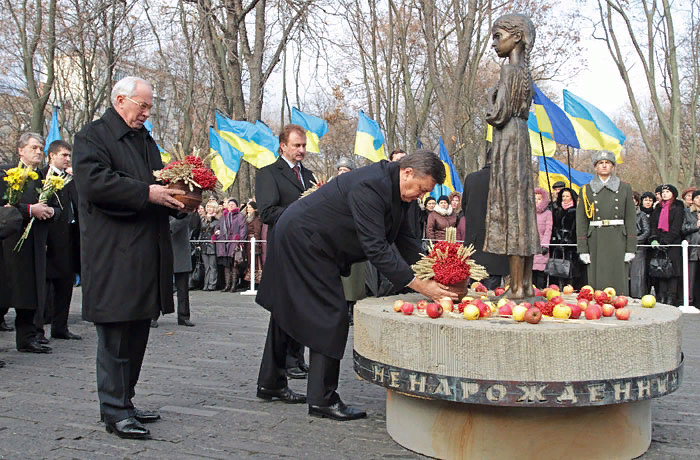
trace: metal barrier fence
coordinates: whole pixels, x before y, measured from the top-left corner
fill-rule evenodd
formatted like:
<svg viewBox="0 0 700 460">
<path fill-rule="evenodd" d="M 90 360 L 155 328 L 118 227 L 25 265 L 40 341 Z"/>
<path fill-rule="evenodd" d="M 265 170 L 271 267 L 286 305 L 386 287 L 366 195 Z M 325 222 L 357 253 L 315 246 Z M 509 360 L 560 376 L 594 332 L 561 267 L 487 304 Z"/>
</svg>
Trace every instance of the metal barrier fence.
<svg viewBox="0 0 700 460">
<path fill-rule="evenodd" d="M 689 298 L 690 292 L 689 265 L 689 247 L 700 247 L 700 245 L 690 245 L 686 240 L 680 244 L 666 245 L 637 245 L 637 247 L 653 248 L 672 247 L 681 247 L 682 256 L 683 288 L 683 304 L 678 308 L 685 313 L 699 314 L 700 310 L 688 304 L 691 302 Z M 256 295 L 255 284 L 255 263 L 256 250 L 255 252 L 256 243 L 267 243 L 267 240 L 257 240 L 253 237 L 247 240 L 190 240 L 190 243 L 250 243 L 250 288 L 246 291 L 242 292 L 241 295 Z M 576 244 L 550 244 L 548 245 L 543 245 L 543 247 L 576 247 Z M 435 240 L 423 239 L 423 241 L 441 241 Z"/>
</svg>

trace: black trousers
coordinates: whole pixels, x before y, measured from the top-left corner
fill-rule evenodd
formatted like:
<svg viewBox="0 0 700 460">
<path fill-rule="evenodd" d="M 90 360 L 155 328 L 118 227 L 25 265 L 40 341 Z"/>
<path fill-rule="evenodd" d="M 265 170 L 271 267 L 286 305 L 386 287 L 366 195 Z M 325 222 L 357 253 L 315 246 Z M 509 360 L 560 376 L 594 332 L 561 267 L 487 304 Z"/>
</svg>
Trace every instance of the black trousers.
<svg viewBox="0 0 700 460">
<path fill-rule="evenodd" d="M 134 396 L 148 340 L 150 329 L 150 320 L 133 321 L 112 323 L 96 323 L 97 339 L 96 372 L 98 395 L 100 403 L 100 411 L 105 422 L 113 423 L 131 417 L 135 414 L 134 406 L 131 400 Z"/>
<path fill-rule="evenodd" d="M 272 317 L 269 326 L 258 378 L 258 385 L 270 389 L 279 389 L 287 386 L 287 380 L 285 372 L 286 364 L 286 354 L 291 337 L 278 326 Z M 307 402 L 311 405 L 327 406 L 335 403 L 339 398 L 336 392 L 338 385 L 340 366 L 340 361 L 322 354 L 310 349 L 310 363 L 307 387 Z"/>
<path fill-rule="evenodd" d="M 15 309 L 16 313 L 15 323 L 16 337 L 16 346 L 18 349 L 28 345 L 36 339 L 36 328 L 34 324 L 34 321 L 36 310 L 19 309 Z"/>
<path fill-rule="evenodd" d="M 189 319 L 190 317 L 189 285 L 189 277 L 190 273 L 183 272 L 181 273 L 174 273 L 175 289 L 176 287 L 178 310 L 178 319 Z"/>
<path fill-rule="evenodd" d="M 52 279 L 47 279 L 47 303 L 46 310 L 50 313 L 51 321 L 51 336 L 64 335 L 68 332 L 67 324 L 69 313 L 71 300 L 73 291 L 74 275 L 72 274 L 68 277 Z"/>
</svg>

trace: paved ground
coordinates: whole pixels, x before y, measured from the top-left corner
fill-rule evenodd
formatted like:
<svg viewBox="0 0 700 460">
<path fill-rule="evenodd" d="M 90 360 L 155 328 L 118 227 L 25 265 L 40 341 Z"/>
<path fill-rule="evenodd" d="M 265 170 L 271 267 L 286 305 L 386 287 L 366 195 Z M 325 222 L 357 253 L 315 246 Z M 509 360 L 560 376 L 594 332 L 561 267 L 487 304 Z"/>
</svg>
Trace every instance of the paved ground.
<svg viewBox="0 0 700 460">
<path fill-rule="evenodd" d="M 352 331 L 341 372 L 340 393 L 345 401 L 366 409 L 370 415 L 367 420 L 343 423 L 307 417 L 305 405 L 292 406 L 263 402 L 255 398 L 255 384 L 268 317 L 267 313 L 246 296 L 196 291 L 192 295 L 194 329 L 177 326 L 173 314 L 161 319 L 159 329 L 153 329 L 135 401 L 140 408 L 161 410 L 163 421 L 150 425 L 154 441 L 126 441 L 106 433 L 100 422 L 95 383 L 95 329 L 79 319 L 80 289 L 76 289 L 70 319 L 70 330 L 84 336 L 84 341 L 53 341 L 54 353 L 50 355 L 20 354 L 14 349 L 14 333 L 0 333 L 0 358 L 7 361 L 7 367 L 0 370 L 0 458 L 131 459 L 262 459 L 285 458 L 314 459 L 412 459 L 423 458 L 395 444 L 385 431 L 384 392 L 381 388 L 358 380 L 352 370 Z M 679 392 L 654 402 L 652 445 L 643 459 L 700 459 L 700 315 L 684 315 L 683 339 L 686 360 L 684 382 Z M 292 381 L 291 387 L 305 392 L 305 381 Z"/>
</svg>

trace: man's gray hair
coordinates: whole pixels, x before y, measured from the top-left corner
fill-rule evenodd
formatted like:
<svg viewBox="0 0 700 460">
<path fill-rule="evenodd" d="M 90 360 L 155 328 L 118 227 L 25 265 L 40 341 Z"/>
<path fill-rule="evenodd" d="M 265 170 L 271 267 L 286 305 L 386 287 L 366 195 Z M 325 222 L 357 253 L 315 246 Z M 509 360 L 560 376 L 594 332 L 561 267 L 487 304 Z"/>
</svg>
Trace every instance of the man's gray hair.
<svg viewBox="0 0 700 460">
<path fill-rule="evenodd" d="M 35 139 L 43 146 L 45 145 L 45 141 L 43 137 L 39 134 L 32 132 L 24 132 L 20 137 L 17 143 L 17 148 L 20 149 L 26 147 L 31 139 Z"/>
<path fill-rule="evenodd" d="M 446 178 L 445 165 L 434 152 L 424 149 L 418 149 L 415 153 L 407 155 L 400 160 L 399 161 L 400 169 L 412 168 L 415 171 L 420 175 L 429 175 L 439 184 L 443 184 Z"/>
<path fill-rule="evenodd" d="M 113 88 L 111 94 L 111 102 L 114 107 L 117 102 L 117 98 L 119 95 L 123 95 L 127 97 L 131 97 L 135 95 L 136 89 L 137 84 L 143 84 L 147 86 L 152 92 L 152 87 L 148 82 L 141 78 L 132 76 L 127 76 L 116 83 Z"/>
</svg>

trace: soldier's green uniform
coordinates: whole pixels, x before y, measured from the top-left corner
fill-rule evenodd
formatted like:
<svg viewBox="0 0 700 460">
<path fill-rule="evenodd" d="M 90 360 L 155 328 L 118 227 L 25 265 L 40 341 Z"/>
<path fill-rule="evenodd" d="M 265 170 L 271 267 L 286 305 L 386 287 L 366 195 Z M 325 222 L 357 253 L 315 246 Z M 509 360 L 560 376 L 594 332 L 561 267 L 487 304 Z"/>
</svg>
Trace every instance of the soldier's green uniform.
<svg viewBox="0 0 700 460">
<path fill-rule="evenodd" d="M 577 209 L 577 249 L 580 254 L 590 253 L 591 262 L 588 266 L 588 283 L 595 289 L 603 289 L 607 287 L 613 287 L 618 295 L 629 295 L 628 268 L 624 261 L 625 253 L 636 253 L 636 210 L 631 186 L 612 174 L 605 184 L 598 176 L 582 188 Z M 613 165 L 615 160 L 613 155 Z"/>
</svg>

